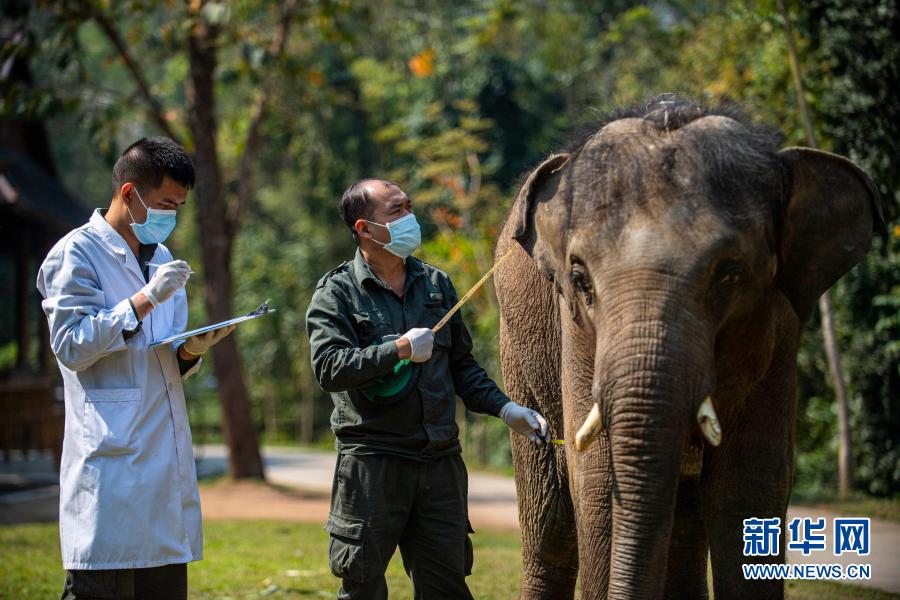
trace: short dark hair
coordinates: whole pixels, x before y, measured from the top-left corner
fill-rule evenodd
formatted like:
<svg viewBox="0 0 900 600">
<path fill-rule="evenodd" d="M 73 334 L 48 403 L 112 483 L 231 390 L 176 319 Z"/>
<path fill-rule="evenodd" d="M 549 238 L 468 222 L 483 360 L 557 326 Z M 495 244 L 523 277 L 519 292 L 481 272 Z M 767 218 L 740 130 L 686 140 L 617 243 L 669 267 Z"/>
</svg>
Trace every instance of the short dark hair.
<svg viewBox="0 0 900 600">
<path fill-rule="evenodd" d="M 371 178 L 365 178 L 356 181 L 349 186 L 342 195 L 340 207 L 341 216 L 356 239 L 358 237 L 354 227 L 356 221 L 360 219 L 368 219 L 372 214 L 369 202 L 369 196 L 365 184 L 374 180 Z"/>
<path fill-rule="evenodd" d="M 179 144 L 167 137 L 144 137 L 129 146 L 117 160 L 113 168 L 112 183 L 114 197 L 125 182 L 132 182 L 142 189 L 156 189 L 161 185 L 165 175 L 187 189 L 191 189 L 195 182 L 194 166 L 185 149 Z"/>
</svg>

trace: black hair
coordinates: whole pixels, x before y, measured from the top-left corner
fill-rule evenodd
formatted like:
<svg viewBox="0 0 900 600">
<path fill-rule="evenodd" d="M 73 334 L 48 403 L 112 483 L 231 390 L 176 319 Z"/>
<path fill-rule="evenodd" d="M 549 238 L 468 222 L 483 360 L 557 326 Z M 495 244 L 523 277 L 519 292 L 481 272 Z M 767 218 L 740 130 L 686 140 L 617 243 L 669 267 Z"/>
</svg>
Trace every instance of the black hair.
<svg viewBox="0 0 900 600">
<path fill-rule="evenodd" d="M 660 93 L 632 106 L 613 110 L 590 123 L 580 126 L 567 136 L 568 142 L 564 146 L 565 152 L 578 152 L 594 134 L 610 123 L 624 118 L 640 118 L 651 124 L 659 131 L 675 131 L 694 121 L 707 116 L 720 116 L 729 118 L 743 125 L 752 138 L 755 145 L 776 148 L 783 142 L 783 136 L 777 131 L 765 125 L 754 123 L 738 103 L 726 100 L 714 105 L 706 106 L 680 95 L 673 93 Z"/>
<path fill-rule="evenodd" d="M 169 138 L 160 136 L 142 138 L 129 146 L 114 164 L 112 177 L 113 195 L 117 194 L 122 185 L 127 182 L 131 182 L 139 187 L 141 191 L 145 189 L 156 189 L 162 184 L 164 177 L 168 177 L 187 189 L 191 189 L 195 182 L 194 166 L 185 148 Z"/>
<path fill-rule="evenodd" d="M 718 130 L 713 134 L 693 137 L 690 149 L 697 157 L 698 163 L 706 166 L 701 175 L 704 184 L 723 209 L 736 216 L 742 214 L 746 196 L 764 192 L 771 187 L 772 179 L 782 177 L 782 166 L 776 152 L 785 139 L 778 131 L 764 124 L 753 122 L 740 106 L 730 101 L 710 106 L 705 106 L 677 94 L 663 93 L 652 97 L 637 105 L 607 114 L 596 123 L 583 127 L 571 138 L 566 150 L 576 158 L 588 147 L 590 139 L 607 125 L 620 119 L 632 118 L 641 119 L 652 129 L 667 136 L 704 117 L 713 116 L 727 117 L 738 124 L 732 130 Z M 615 169 L 640 187 L 650 176 L 670 177 L 682 148 L 679 142 L 663 151 L 661 163 L 648 170 L 643 162 L 636 158 L 609 160 L 609 169 Z M 772 209 L 777 221 L 782 199 L 772 197 Z M 616 151 L 610 147 L 604 150 Z"/>
<path fill-rule="evenodd" d="M 365 178 L 356 181 L 349 186 L 342 195 L 340 206 L 341 215 L 344 221 L 352 233 L 355 239 L 358 237 L 354 227 L 356 221 L 360 219 L 369 219 L 371 216 L 371 207 L 369 203 L 369 196 L 365 184 L 373 179 L 371 178 Z"/>
</svg>

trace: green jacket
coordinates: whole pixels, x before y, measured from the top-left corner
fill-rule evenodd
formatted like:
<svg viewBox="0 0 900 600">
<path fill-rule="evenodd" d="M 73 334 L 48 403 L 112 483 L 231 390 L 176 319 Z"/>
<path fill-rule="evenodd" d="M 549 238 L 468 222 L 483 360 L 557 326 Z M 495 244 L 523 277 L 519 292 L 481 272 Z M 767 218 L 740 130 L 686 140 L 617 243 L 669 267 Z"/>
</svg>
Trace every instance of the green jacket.
<svg viewBox="0 0 900 600">
<path fill-rule="evenodd" d="M 415 364 L 417 384 L 401 397 L 369 399 L 360 391 L 393 370 L 399 361 L 396 341 L 379 342 L 384 335 L 402 334 L 414 327 L 433 327 L 457 301 L 456 292 L 447 274 L 413 257 L 406 260 L 406 280 L 402 299 L 373 273 L 357 248 L 355 259 L 329 272 L 319 281 L 306 315 L 312 365 L 317 381 L 332 397 L 335 407 L 330 420 L 339 452 L 356 454 L 389 453 L 420 459 L 459 453 L 458 429 L 455 420 L 455 395 L 459 395 L 469 410 L 494 415 L 509 401 L 472 356 L 472 340 L 459 312 L 436 334 L 432 356 L 427 362 Z"/>
</svg>

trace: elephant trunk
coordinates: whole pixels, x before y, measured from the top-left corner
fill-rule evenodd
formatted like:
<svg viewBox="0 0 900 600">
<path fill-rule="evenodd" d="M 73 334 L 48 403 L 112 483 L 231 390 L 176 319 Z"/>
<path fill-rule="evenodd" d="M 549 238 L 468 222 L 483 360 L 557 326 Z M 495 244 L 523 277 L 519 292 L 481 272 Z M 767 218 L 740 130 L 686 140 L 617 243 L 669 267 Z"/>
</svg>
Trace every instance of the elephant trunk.
<svg viewBox="0 0 900 600">
<path fill-rule="evenodd" d="M 613 532 L 608 598 L 657 598 L 662 597 L 682 452 L 693 428 L 700 395 L 705 392 L 705 355 L 703 337 L 689 320 L 663 319 L 664 310 L 641 312 L 654 314 L 652 318 L 643 318 L 621 328 L 606 345 L 607 351 L 596 355 L 600 360 L 596 366 L 595 393 L 608 426 L 613 470 L 612 502 L 613 510 Z"/>
</svg>

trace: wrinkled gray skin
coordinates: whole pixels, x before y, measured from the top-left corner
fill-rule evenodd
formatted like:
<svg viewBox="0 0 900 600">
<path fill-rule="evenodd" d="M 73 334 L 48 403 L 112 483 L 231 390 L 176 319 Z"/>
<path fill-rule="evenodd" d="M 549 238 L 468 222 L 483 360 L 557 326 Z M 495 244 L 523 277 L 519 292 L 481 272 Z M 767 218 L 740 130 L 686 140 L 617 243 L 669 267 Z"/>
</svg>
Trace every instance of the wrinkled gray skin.
<svg viewBox="0 0 900 600">
<path fill-rule="evenodd" d="M 511 435 L 523 539 L 522 598 L 571 598 L 580 567 L 583 598 L 706 598 L 707 551 L 711 556 L 716 598 L 783 598 L 781 581 L 744 581 L 741 570 L 743 518 L 785 516 L 791 484 L 795 418 L 796 354 L 802 324 L 811 314 L 820 295 L 865 255 L 880 214 L 878 194 L 868 177 L 851 162 L 831 154 L 800 147 L 761 153 L 746 146 L 747 126 L 725 116 L 705 116 L 683 123 L 650 104 L 648 116 L 611 121 L 572 153 L 552 156 L 531 173 L 514 203 L 498 244 L 497 257 L 513 251 L 494 277 L 502 314 L 500 343 L 505 384 L 512 399 L 547 416 L 553 437 L 566 440 L 565 445 L 536 446 Z M 716 448 L 704 440 L 695 419 L 699 405 L 710 395 L 722 427 L 722 443 Z M 596 441 L 581 453 L 574 448 L 575 434 L 596 402 L 604 425 Z M 746 560 L 773 563 L 784 561 L 784 534 L 779 556 Z"/>
</svg>

